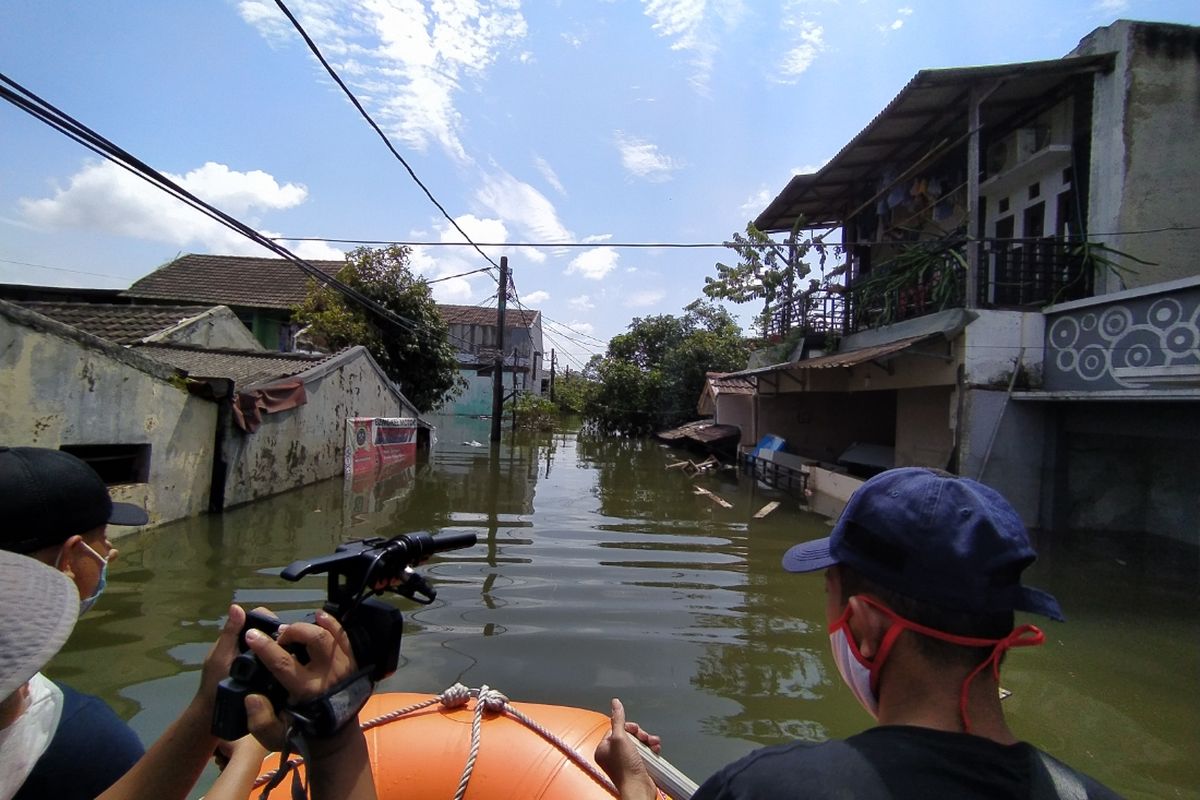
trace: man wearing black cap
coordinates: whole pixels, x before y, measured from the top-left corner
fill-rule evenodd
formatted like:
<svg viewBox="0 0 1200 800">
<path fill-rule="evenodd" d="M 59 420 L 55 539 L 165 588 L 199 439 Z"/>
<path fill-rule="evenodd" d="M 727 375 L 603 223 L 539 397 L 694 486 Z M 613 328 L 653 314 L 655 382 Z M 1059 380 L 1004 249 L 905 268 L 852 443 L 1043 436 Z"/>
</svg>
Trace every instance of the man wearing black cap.
<svg viewBox="0 0 1200 800">
<path fill-rule="evenodd" d="M 148 514 L 137 506 L 113 501 L 102 479 L 87 463 L 63 451 L 33 447 L 1 447 L 0 456 L 0 549 L 27 555 L 58 570 L 73 581 L 78 591 L 80 616 L 94 605 L 106 586 L 108 567 L 119 553 L 107 538 L 107 525 L 139 526 L 148 523 Z M 137 734 L 102 701 L 37 674 L 30 685 L 45 695 L 50 706 L 58 708 L 59 722 L 50 743 L 15 798 L 58 797 L 94 798 L 121 776 L 145 753 Z"/>
<path fill-rule="evenodd" d="M 783 567 L 792 572 L 825 571 L 827 621 L 834 661 L 846 685 L 879 725 L 847 739 L 815 744 L 800 742 L 761 749 L 720 770 L 702 785 L 692 800 L 756 800 L 770 798 L 1032 798 L 1104 799 L 1118 797 L 1111 790 L 1012 735 L 1000 704 L 999 667 L 1007 649 L 1042 644 L 1044 634 L 1030 623 L 1014 627 L 1014 611 L 1031 612 L 1062 622 L 1060 606 L 1051 595 L 1020 583 L 1020 573 L 1036 559 L 1026 531 L 1014 509 L 997 492 L 975 481 L 921 468 L 901 468 L 874 476 L 854 493 L 828 538 L 796 545 L 784 553 Z M 619 757 L 610 772 L 626 800 L 655 797 L 653 785 L 630 774 L 640 772 L 633 758 Z M 612 735 L 610 745 L 628 753 L 627 738 Z"/>
</svg>

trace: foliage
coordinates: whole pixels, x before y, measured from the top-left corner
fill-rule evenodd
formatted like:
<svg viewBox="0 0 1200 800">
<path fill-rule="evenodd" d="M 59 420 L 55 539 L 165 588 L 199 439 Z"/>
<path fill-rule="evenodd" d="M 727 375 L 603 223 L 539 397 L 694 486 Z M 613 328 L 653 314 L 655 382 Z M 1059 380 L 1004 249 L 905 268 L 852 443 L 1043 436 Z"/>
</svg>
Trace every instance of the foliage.
<svg viewBox="0 0 1200 800">
<path fill-rule="evenodd" d="M 547 431 L 554 429 L 558 418 L 558 405 L 547 398 L 530 393 L 521 393 L 505 405 L 505 414 L 511 414 L 515 412 L 517 427 L 524 430 Z"/>
<path fill-rule="evenodd" d="M 909 303 L 920 304 L 923 314 L 940 310 L 962 303 L 967 265 L 963 249 L 964 235 L 961 229 L 936 238 L 913 242 L 902 247 L 894 257 L 878 264 L 868 276 L 857 281 L 849 290 L 854 302 L 855 328 L 864 323 L 874 327 L 887 325 L 901 318 L 903 307 Z"/>
<path fill-rule="evenodd" d="M 465 383 L 459 376 L 456 351 L 449 341 L 449 332 L 426 283 L 410 271 L 409 248 L 394 245 L 379 249 L 359 247 L 346 255 L 347 265 L 336 274 L 338 279 L 390 311 L 403 321 L 397 324 L 345 297 L 335 289 L 310 281 L 306 298 L 294 312 L 294 319 L 309 326 L 309 336 L 332 352 L 355 344 L 365 346 L 391 380 L 399 384 L 402 391 L 421 413 L 427 412 L 459 393 Z"/>
<path fill-rule="evenodd" d="M 738 262 L 732 266 L 720 262 L 716 264 L 717 277 L 705 277 L 704 293 L 708 298 L 728 300 L 739 304 L 761 299 L 764 307 L 758 318 L 764 338 L 771 324 L 772 310 L 776 305 L 790 303 L 793 290 L 811 271 L 811 266 L 802 259 L 811 251 L 818 253 L 823 271 L 828 247 L 818 238 L 802 239 L 799 234 L 805 222 L 802 217 L 797 220 L 784 242 L 778 242 L 754 226 L 753 222 L 747 223 L 745 236 L 734 232 L 730 248 L 738 257 Z"/>
<path fill-rule="evenodd" d="M 734 371 L 745 366 L 748 352 L 739 327 L 727 310 L 699 300 L 686 307 L 682 316 L 663 315 L 634 319 L 627 332 L 613 338 L 605 356 L 589 363 L 590 376 L 594 382 L 584 404 L 584 415 L 602 432 L 630 435 L 643 434 L 696 418 L 695 408 L 704 384 L 706 371 Z"/>
<path fill-rule="evenodd" d="M 554 389 L 555 402 L 560 410 L 564 412 L 582 414 L 584 410 L 588 395 L 594 383 L 578 371 L 557 376 L 555 380 Z"/>
</svg>

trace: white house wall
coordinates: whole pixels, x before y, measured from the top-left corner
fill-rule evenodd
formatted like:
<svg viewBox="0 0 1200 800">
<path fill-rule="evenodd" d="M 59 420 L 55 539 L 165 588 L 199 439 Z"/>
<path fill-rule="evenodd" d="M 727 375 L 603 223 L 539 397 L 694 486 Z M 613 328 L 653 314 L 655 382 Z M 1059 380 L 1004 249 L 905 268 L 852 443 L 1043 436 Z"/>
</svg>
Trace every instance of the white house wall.
<svg viewBox="0 0 1200 800">
<path fill-rule="evenodd" d="M 754 396 L 745 394 L 718 394 L 716 400 L 716 408 L 713 417 L 716 424 L 737 426 L 741 431 L 739 445 L 746 446 L 755 444 L 757 440 L 754 425 Z"/>
<path fill-rule="evenodd" d="M 265 349 L 249 330 L 227 306 L 217 306 L 199 315 L 184 320 L 173 326 L 148 337 L 144 341 L 148 342 L 179 345 L 212 349 L 251 350 L 265 351 Z"/>
<path fill-rule="evenodd" d="M 228 507 L 342 474 L 345 430 L 345 420 L 350 417 L 387 417 L 412 416 L 414 411 L 404 409 L 382 375 L 374 367 L 364 349 L 359 356 L 347 361 L 321 377 L 305 381 L 307 403 L 295 408 L 263 416 L 261 425 L 254 433 L 246 434 L 232 427 L 226 435 L 226 459 L 229 465 L 224 502 Z"/>
<path fill-rule="evenodd" d="M 188 393 L 182 384 L 171 380 L 174 371 L 84 334 L 64 334 L 59 331 L 72 329 L 45 321 L 34 328 L 18 323 L 5 313 L 0 318 L 0 377 L 0 439 L 7 444 L 57 448 L 64 445 L 119 444 L 151 446 L 148 482 L 110 486 L 113 498 L 142 505 L 149 513 L 151 525 L 202 513 L 208 509 L 217 405 Z"/>
<path fill-rule="evenodd" d="M 965 384 L 977 386 L 1007 386 L 1013 371 L 1016 359 L 1024 345 L 1022 364 L 1035 383 L 1040 383 L 1044 344 L 1045 318 L 1039 313 L 987 310 L 980 309 L 975 311 L 978 316 L 965 329 L 962 339 Z"/>
</svg>

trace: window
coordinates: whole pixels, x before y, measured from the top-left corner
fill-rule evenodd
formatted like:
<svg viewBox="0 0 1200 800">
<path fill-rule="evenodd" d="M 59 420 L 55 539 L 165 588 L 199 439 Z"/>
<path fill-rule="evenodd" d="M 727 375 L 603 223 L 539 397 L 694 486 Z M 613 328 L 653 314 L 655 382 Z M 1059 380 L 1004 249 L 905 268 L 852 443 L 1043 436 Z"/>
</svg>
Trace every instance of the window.
<svg viewBox="0 0 1200 800">
<path fill-rule="evenodd" d="M 76 456 L 88 464 L 97 472 L 107 485 L 148 482 L 149 473 L 151 446 L 147 444 L 90 444 L 88 445 L 62 445 L 59 450 Z"/>
<path fill-rule="evenodd" d="M 1014 216 L 1010 216 L 997 220 L 995 228 L 995 237 L 998 239 L 1012 239 L 1014 232 Z"/>
<path fill-rule="evenodd" d="M 1045 216 L 1045 202 L 1040 202 L 1027 208 L 1024 213 L 1024 219 L 1023 238 L 1029 239 L 1042 237 L 1044 234 Z"/>
<path fill-rule="evenodd" d="M 1002 214 L 1008 212 L 1010 207 L 1010 203 L 1009 198 L 1006 197 L 999 200 L 997 209 L 998 213 Z"/>
<path fill-rule="evenodd" d="M 1040 197 L 1040 183 L 1034 183 L 1028 187 L 1028 195 L 1029 199 L 1034 199 Z"/>
</svg>

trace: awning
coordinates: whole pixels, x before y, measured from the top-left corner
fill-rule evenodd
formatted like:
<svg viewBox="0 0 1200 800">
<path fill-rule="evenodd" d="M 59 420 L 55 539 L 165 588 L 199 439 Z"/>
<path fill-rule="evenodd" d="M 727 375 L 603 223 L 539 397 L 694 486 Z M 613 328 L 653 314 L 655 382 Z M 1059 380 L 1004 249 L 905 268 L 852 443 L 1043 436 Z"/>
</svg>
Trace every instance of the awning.
<svg viewBox="0 0 1200 800">
<path fill-rule="evenodd" d="M 921 343 L 938 339 L 946 340 L 941 332 L 903 338 L 887 343 L 845 352 L 792 362 L 784 362 L 734 373 L 728 373 L 725 377 L 751 377 L 774 372 L 788 372 L 809 369 L 825 369 L 850 367 L 861 364 L 889 360 Z M 928 355 L 949 360 L 950 356 L 945 354 L 924 353 Z"/>
</svg>

